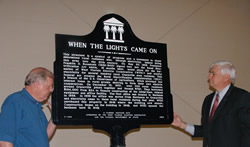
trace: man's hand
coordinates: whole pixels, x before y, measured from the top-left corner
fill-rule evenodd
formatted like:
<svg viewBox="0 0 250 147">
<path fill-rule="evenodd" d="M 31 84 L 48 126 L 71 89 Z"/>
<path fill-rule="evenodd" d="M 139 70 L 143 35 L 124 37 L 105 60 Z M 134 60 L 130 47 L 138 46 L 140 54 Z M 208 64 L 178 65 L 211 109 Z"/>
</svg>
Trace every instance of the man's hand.
<svg viewBox="0 0 250 147">
<path fill-rule="evenodd" d="M 180 116 L 179 116 L 174 113 L 174 119 L 172 123 L 170 124 L 174 126 L 185 130 L 187 125 L 186 122 L 183 121 Z"/>
<path fill-rule="evenodd" d="M 50 112 L 51 112 L 52 109 L 51 104 L 48 100 L 46 103 L 48 108 L 49 108 Z"/>
<path fill-rule="evenodd" d="M 1 141 L 0 142 L 0 147 L 13 147 L 13 144 L 9 142 Z"/>
</svg>

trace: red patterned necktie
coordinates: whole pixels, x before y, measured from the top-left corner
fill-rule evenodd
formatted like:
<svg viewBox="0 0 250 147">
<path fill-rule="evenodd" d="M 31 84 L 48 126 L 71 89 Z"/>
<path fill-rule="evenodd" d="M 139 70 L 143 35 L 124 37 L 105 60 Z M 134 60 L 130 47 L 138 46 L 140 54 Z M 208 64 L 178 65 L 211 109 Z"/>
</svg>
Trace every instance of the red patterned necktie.
<svg viewBox="0 0 250 147">
<path fill-rule="evenodd" d="M 210 113 L 209 120 L 210 122 L 212 120 L 213 116 L 218 105 L 219 99 L 219 93 L 218 95 L 217 93 L 216 98 L 213 105 L 212 109 Z"/>
</svg>

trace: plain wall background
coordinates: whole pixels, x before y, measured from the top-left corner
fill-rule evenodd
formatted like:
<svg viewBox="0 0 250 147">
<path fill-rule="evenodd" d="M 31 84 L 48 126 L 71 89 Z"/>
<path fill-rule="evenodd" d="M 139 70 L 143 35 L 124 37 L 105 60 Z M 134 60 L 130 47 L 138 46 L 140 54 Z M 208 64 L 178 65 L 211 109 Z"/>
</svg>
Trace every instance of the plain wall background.
<svg viewBox="0 0 250 147">
<path fill-rule="evenodd" d="M 104 15 L 110 13 L 114 13 L 122 16 L 127 20 L 136 36 L 142 40 L 167 44 L 168 60 L 168 66 L 170 70 L 171 93 L 173 94 L 174 110 L 177 114 L 181 115 L 185 121 L 192 123 L 199 124 L 200 120 L 201 107 L 204 97 L 211 92 L 208 88 L 207 78 L 208 74 L 208 66 L 213 62 L 219 60 L 229 60 L 235 65 L 237 70 L 236 85 L 250 91 L 250 48 L 249 50 L 250 43 L 249 39 L 250 29 L 250 1 L 248 0 L 132 0 L 25 0 L 0 0 L 0 105 L 10 93 L 21 90 L 24 86 L 24 78 L 31 69 L 38 66 L 43 66 L 53 71 L 53 63 L 55 59 L 55 34 L 85 35 L 92 32 L 98 20 Z M 144 126 L 138 131 L 130 133 L 126 137 L 126 147 L 201 147 L 202 140 L 192 140 L 190 136 L 167 125 L 158 127 Z M 65 129 L 59 128 L 51 142 L 51 147 L 108 147 L 110 144 L 109 137 L 102 133 L 95 132 L 89 127 L 82 127 L 78 128 L 69 128 Z M 46 107 L 44 110 L 49 120 L 50 114 Z"/>
</svg>

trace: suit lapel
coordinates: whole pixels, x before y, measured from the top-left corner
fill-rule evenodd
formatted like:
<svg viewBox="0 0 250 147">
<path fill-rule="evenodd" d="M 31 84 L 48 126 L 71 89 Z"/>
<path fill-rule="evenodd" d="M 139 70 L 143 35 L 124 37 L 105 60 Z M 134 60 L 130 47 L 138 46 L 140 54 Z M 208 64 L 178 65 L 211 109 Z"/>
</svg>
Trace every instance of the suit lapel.
<svg viewBox="0 0 250 147">
<path fill-rule="evenodd" d="M 214 121 L 216 119 L 223 108 L 224 106 L 227 102 L 232 91 L 232 90 L 234 87 L 232 84 L 229 89 L 224 96 L 221 102 L 220 102 L 218 107 L 217 108 L 211 121 Z"/>
</svg>

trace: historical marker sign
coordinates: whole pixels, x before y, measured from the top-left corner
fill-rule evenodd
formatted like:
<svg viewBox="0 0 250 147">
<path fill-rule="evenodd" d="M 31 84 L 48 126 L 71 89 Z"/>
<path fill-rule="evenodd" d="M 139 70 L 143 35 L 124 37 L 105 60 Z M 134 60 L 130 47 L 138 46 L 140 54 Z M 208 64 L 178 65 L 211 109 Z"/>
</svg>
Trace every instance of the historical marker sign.
<svg viewBox="0 0 250 147">
<path fill-rule="evenodd" d="M 133 33 L 127 21 L 119 15 L 110 14 L 102 17 L 98 22 L 93 32 L 87 35 L 83 36 L 56 34 L 56 60 L 54 64 L 55 84 L 55 88 L 52 99 L 53 111 L 53 122 L 59 125 L 83 125 L 118 124 L 168 124 L 172 122 L 173 116 L 172 96 L 170 90 L 169 70 L 167 64 L 167 55 L 166 44 L 161 43 L 147 42 L 138 39 Z"/>
</svg>

